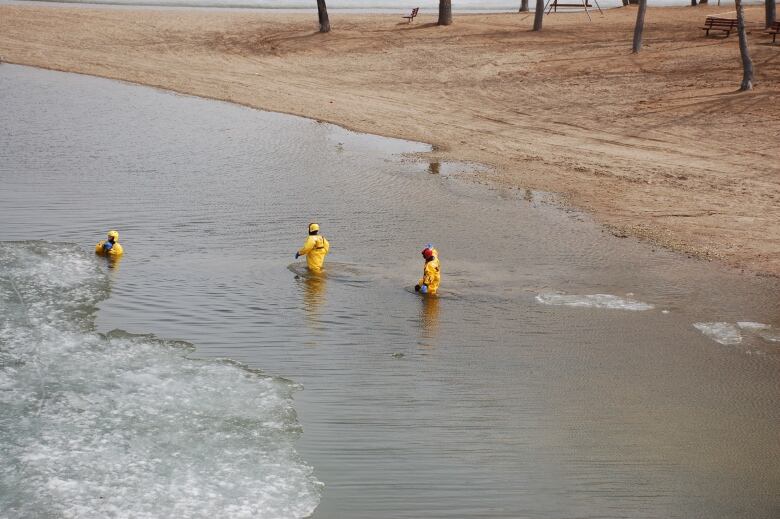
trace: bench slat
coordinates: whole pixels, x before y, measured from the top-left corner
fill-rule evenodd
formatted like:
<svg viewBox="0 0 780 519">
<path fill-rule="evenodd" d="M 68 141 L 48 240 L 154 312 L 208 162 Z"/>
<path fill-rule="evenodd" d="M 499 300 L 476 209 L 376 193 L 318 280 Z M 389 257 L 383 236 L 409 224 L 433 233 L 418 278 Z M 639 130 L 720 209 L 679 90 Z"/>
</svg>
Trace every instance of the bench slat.
<svg viewBox="0 0 780 519">
<path fill-rule="evenodd" d="M 731 31 L 738 29 L 738 21 L 735 19 L 729 19 L 725 18 L 708 16 L 705 20 L 704 27 L 700 28 L 706 31 L 706 35 L 709 35 L 710 30 L 717 30 L 725 32 L 727 37 L 729 36 Z"/>
</svg>

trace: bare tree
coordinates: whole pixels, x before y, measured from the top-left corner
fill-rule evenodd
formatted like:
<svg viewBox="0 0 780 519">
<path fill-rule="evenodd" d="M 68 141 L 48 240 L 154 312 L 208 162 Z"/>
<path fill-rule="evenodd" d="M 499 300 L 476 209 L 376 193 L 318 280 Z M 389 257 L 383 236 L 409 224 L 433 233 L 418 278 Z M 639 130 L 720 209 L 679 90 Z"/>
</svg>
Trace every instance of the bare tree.
<svg viewBox="0 0 780 519">
<path fill-rule="evenodd" d="M 439 0 L 439 12 L 438 25 L 448 25 L 452 24 L 452 15 L 451 0 Z"/>
<path fill-rule="evenodd" d="M 518 12 L 528 12 L 529 10 L 529 0 L 522 0 L 521 3 L 521 5 Z"/>
<path fill-rule="evenodd" d="M 533 31 L 541 31 L 543 23 L 544 9 L 545 5 L 544 0 L 536 0 L 535 9 L 535 14 L 534 18 Z"/>
<path fill-rule="evenodd" d="M 641 49 L 645 15 L 647 4 L 647 0 L 639 0 L 637 16 L 634 32 L 632 51 L 634 53 L 639 53 Z"/>
<path fill-rule="evenodd" d="M 776 0 L 765 0 L 765 12 L 766 16 L 765 23 L 767 28 L 771 27 L 777 20 L 776 15 Z"/>
<path fill-rule="evenodd" d="M 317 4 L 319 23 L 320 27 L 319 32 L 324 33 L 330 32 L 330 25 L 325 0 L 317 0 Z"/>
<path fill-rule="evenodd" d="M 743 7 L 742 0 L 735 0 L 737 14 L 738 28 L 739 45 L 743 68 L 743 77 L 740 88 L 741 92 L 753 89 L 753 66 L 748 49 Z"/>
</svg>

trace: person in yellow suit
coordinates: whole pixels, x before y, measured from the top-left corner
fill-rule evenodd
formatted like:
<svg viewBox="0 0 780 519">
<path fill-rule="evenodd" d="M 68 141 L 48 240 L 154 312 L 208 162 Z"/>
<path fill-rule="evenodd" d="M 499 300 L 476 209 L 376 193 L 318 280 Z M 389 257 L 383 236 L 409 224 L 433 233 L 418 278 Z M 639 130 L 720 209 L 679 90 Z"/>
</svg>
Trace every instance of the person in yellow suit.
<svg viewBox="0 0 780 519">
<path fill-rule="evenodd" d="M 436 295 L 440 282 L 440 265 L 437 250 L 429 244 L 422 252 L 425 262 L 423 276 L 415 286 L 415 290 L 424 294 Z"/>
<path fill-rule="evenodd" d="M 329 251 L 329 243 L 324 237 L 319 235 L 320 226 L 316 223 L 310 223 L 308 228 L 309 234 L 303 247 L 296 253 L 295 258 L 297 259 L 301 256 L 306 256 L 308 269 L 313 272 L 320 273 L 322 269 L 325 257 Z"/>
<path fill-rule="evenodd" d="M 96 254 L 103 256 L 118 257 L 123 254 L 123 249 L 119 242 L 119 233 L 115 230 L 110 230 L 107 234 L 107 240 L 102 240 L 96 244 L 95 250 Z"/>
</svg>

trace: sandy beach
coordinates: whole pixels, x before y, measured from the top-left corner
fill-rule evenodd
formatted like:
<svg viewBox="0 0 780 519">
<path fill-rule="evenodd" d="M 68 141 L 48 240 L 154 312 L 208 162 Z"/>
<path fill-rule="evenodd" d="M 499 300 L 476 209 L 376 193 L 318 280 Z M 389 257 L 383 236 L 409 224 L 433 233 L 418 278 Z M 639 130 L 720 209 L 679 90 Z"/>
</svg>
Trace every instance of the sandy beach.
<svg viewBox="0 0 780 519">
<path fill-rule="evenodd" d="M 589 21 L 583 13 L 547 15 L 543 33 L 531 33 L 532 14 L 458 14 L 452 27 L 436 27 L 433 15 L 422 15 L 410 25 L 397 16 L 330 13 L 333 31 L 325 36 L 316 32 L 316 14 L 184 9 L 127 9 L 54 6 L 0 5 L 0 56 L 6 62 L 113 78 L 332 122 L 354 130 L 430 143 L 435 147 L 430 159 L 473 161 L 495 166 L 501 184 L 560 193 L 568 204 L 587 211 L 617 234 L 638 236 L 678 250 L 759 273 L 780 275 L 780 47 L 763 34 L 763 6 L 746 9 L 757 87 L 750 93 L 738 93 L 741 70 L 736 36 L 705 38 L 700 28 L 706 15 L 733 16 L 730 5 L 649 9 L 643 53 L 630 54 L 635 7 L 612 10 Z"/>
</svg>

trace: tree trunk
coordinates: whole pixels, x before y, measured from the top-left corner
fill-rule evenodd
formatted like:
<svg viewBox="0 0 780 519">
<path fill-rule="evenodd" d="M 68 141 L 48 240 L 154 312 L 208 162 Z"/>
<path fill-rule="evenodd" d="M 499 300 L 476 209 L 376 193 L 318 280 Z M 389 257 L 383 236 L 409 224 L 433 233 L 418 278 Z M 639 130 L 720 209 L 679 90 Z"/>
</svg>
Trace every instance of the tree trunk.
<svg viewBox="0 0 780 519">
<path fill-rule="evenodd" d="M 452 24 L 452 15 L 451 0 L 439 0 L 439 12 L 438 25 L 448 25 Z"/>
<path fill-rule="evenodd" d="M 765 0 L 765 12 L 766 16 L 765 23 L 767 28 L 771 27 L 777 20 L 776 15 L 776 0 Z"/>
<path fill-rule="evenodd" d="M 634 33 L 632 51 L 634 53 L 639 53 L 641 49 L 645 14 L 647 4 L 647 0 L 639 0 L 639 3 L 635 28 Z"/>
<path fill-rule="evenodd" d="M 325 33 L 330 32 L 330 25 L 325 0 L 317 0 L 318 15 L 320 28 L 318 32 Z"/>
<path fill-rule="evenodd" d="M 523 0 L 521 1 L 521 5 L 519 11 L 520 12 L 528 12 L 529 10 L 529 0 Z"/>
<path fill-rule="evenodd" d="M 544 9 L 545 5 L 544 0 L 536 0 L 534 22 L 533 27 L 533 31 L 541 31 L 543 23 Z"/>
<path fill-rule="evenodd" d="M 740 88 L 741 91 L 753 90 L 753 66 L 752 61 L 749 55 L 744 16 L 744 11 L 741 0 L 735 0 L 737 13 L 739 45 L 743 68 L 743 77 Z"/>
<path fill-rule="evenodd" d="M 697 6 L 697 0 L 691 0 L 691 6 Z"/>
</svg>

